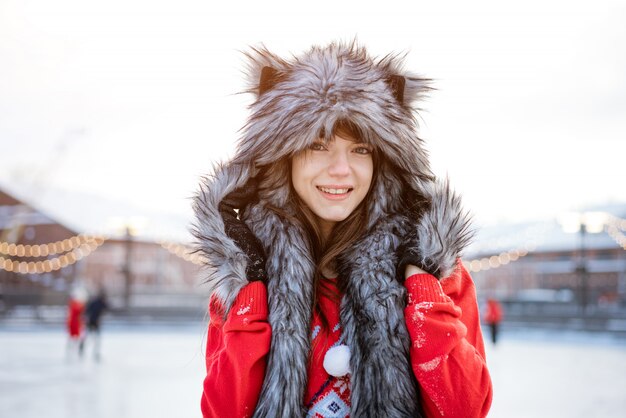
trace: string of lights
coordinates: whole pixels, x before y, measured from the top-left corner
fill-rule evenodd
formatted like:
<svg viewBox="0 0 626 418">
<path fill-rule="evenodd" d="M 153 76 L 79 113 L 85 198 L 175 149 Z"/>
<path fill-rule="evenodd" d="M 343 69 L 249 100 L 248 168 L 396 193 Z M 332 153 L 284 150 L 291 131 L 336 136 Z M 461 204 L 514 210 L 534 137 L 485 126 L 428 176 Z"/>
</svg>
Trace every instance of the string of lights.
<svg viewBox="0 0 626 418">
<path fill-rule="evenodd" d="M 513 250 L 496 255 L 465 261 L 464 264 L 467 270 L 471 272 L 475 272 L 484 271 L 497 268 L 518 260 L 534 250 L 535 246 L 531 244 L 522 249 Z M 607 215 L 605 226 L 607 234 L 612 237 L 619 246 L 626 250 L 626 219 L 622 219 L 612 215 Z"/>
<path fill-rule="evenodd" d="M 48 243 L 31 245 L 27 245 L 4 242 L 0 242 L 0 254 L 15 257 L 46 257 L 49 255 L 61 254 L 75 249 L 90 242 L 95 242 L 104 238 L 100 237 L 94 236 L 84 234 L 81 234 L 59 241 Z"/>
<path fill-rule="evenodd" d="M 624 232 L 626 232 L 626 219 L 622 219 L 612 215 L 608 215 L 608 219 L 607 223 L 608 227 L 613 227 Z"/>
<path fill-rule="evenodd" d="M 550 223 L 541 225 L 535 226 L 526 229 L 523 234 L 526 240 L 525 244 L 520 247 L 511 250 L 500 252 L 494 255 L 482 257 L 462 262 L 469 272 L 476 272 L 485 271 L 498 268 L 519 260 L 527 255 L 536 249 L 537 245 L 544 242 L 551 227 Z M 506 244 L 504 244 L 502 237 L 487 240 L 486 244 L 480 252 L 490 254 L 488 248 L 493 246 L 506 248 Z"/>
<path fill-rule="evenodd" d="M 93 239 L 88 240 L 61 256 L 49 259 L 37 261 L 19 261 L 0 256 L 0 269 L 10 272 L 25 274 L 40 274 L 58 270 L 75 263 L 90 254 L 105 242 L 105 239 L 101 237 L 93 237 Z"/>
<path fill-rule="evenodd" d="M 161 241 L 160 245 L 171 253 L 183 259 L 196 265 L 205 265 L 205 260 L 202 256 L 197 254 L 191 253 L 192 250 L 187 246 L 175 243 Z"/>
<path fill-rule="evenodd" d="M 519 260 L 527 255 L 535 247 L 528 247 L 530 248 L 512 250 L 488 257 L 479 258 L 467 261 L 464 261 L 464 265 L 469 272 L 479 272 L 497 268 Z"/>
<path fill-rule="evenodd" d="M 626 234 L 621 231 L 626 231 L 626 221 L 615 217 L 611 217 L 607 224 L 607 232 L 610 237 L 619 245 L 626 251 Z"/>
</svg>

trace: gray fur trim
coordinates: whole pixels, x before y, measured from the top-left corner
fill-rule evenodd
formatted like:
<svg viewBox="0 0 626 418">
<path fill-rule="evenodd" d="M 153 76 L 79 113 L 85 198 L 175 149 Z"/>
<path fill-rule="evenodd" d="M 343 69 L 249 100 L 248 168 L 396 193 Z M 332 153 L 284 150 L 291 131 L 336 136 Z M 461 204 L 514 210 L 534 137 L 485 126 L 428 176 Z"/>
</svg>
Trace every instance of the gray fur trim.
<svg viewBox="0 0 626 418">
<path fill-rule="evenodd" d="M 311 282 L 315 267 L 311 258 L 306 255 L 310 253 L 309 246 L 302 228 L 279 217 L 261 204 L 252 207 L 247 214 L 247 223 L 267 246 L 268 261 L 266 267 L 269 276 L 268 291 L 269 322 L 272 330 L 271 351 L 268 358 L 266 374 L 254 417 L 301 417 L 307 414 L 304 408 L 304 394 L 308 379 L 308 358 L 310 346 L 309 339 L 312 315 L 312 302 L 313 298 Z"/>
<path fill-rule="evenodd" d="M 419 239 L 418 253 L 422 256 L 422 265 L 427 266 L 426 270 L 434 272 L 438 279 L 449 277 L 457 266 L 457 259 L 461 257 L 463 250 L 470 244 L 473 234 L 470 228 L 470 218 L 468 213 L 463 211 L 460 197 L 451 190 L 447 178 L 445 182 L 435 182 L 425 189 L 427 198 L 431 203 L 431 208 L 424 213 L 416 226 Z"/>
<path fill-rule="evenodd" d="M 409 358 L 410 340 L 404 317 L 404 309 L 406 305 L 406 288 L 395 279 L 397 261 L 395 251 L 399 245 L 405 224 L 403 216 L 395 216 L 383 220 L 363 239 L 341 258 L 340 275 L 345 281 L 345 294 L 342 301 L 341 314 L 344 338 L 351 351 L 351 371 L 352 403 L 351 416 L 362 417 L 419 417 L 419 396 L 416 382 L 413 376 Z"/>
<path fill-rule="evenodd" d="M 196 239 L 196 252 L 205 256 L 207 263 L 205 267 L 208 272 L 206 281 L 209 295 L 215 294 L 222 302 L 228 311 L 242 287 L 248 283 L 246 276 L 247 257 L 225 233 L 223 222 L 218 210 L 218 205 L 227 194 L 239 187 L 243 186 L 247 180 L 255 174 L 250 166 L 234 164 L 217 164 L 214 168 L 214 175 L 203 177 L 198 191 L 193 201 L 193 207 L 196 217 L 196 221 L 192 226 L 192 233 Z"/>
</svg>

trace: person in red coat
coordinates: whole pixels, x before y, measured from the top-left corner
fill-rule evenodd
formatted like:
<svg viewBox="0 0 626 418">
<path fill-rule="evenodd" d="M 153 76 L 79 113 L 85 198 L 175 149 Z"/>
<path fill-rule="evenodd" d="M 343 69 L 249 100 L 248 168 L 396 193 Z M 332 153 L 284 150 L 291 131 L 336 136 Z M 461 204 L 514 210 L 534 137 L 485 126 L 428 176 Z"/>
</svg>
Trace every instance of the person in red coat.
<svg viewBox="0 0 626 418">
<path fill-rule="evenodd" d="M 74 299 L 70 299 L 68 303 L 68 311 L 67 322 L 68 334 L 71 339 L 78 339 L 82 336 L 83 326 L 82 316 L 84 309 L 84 304 L 82 301 Z"/>
<path fill-rule="evenodd" d="M 503 310 L 501 305 L 497 300 L 492 298 L 488 298 L 486 308 L 485 317 L 484 315 L 485 322 L 489 325 L 491 334 L 491 339 L 493 344 L 496 345 L 499 331 L 499 325 L 502 320 L 503 314 Z"/>
<path fill-rule="evenodd" d="M 83 315 L 87 298 L 87 293 L 82 287 L 77 287 L 72 290 L 69 298 L 67 308 L 67 316 L 66 325 L 68 334 L 67 353 L 69 357 L 71 352 L 79 350 L 84 336 L 83 331 L 84 327 L 83 320 Z"/>
<path fill-rule="evenodd" d="M 447 182 L 437 180 L 431 171 L 421 138 L 417 138 L 414 103 L 430 89 L 428 79 L 403 71 L 398 57 L 389 56 L 375 61 L 362 46 L 332 43 L 286 61 L 264 49 L 250 51 L 250 90 L 257 96 L 235 156 L 203 180 L 193 203 L 196 216 L 194 232 L 209 269 L 208 283 L 210 293 L 205 376 L 200 407 L 204 417 L 486 417 L 492 402 L 492 385 L 486 362 L 474 284 L 460 257 L 470 238 L 468 218 Z"/>
</svg>

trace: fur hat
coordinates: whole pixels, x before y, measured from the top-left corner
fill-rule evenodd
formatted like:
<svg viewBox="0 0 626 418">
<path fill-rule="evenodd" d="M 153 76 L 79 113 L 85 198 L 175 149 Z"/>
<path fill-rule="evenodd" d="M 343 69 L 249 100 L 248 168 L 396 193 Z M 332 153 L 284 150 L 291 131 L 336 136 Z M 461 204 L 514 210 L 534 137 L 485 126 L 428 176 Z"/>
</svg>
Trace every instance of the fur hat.
<svg viewBox="0 0 626 418">
<path fill-rule="evenodd" d="M 253 48 L 248 54 L 248 91 L 256 95 L 256 100 L 251 106 L 251 115 L 246 125 L 233 163 L 250 164 L 254 168 L 270 165 L 279 160 L 291 157 L 318 139 L 321 132 L 329 136 L 337 120 L 348 119 L 360 129 L 364 140 L 379 150 L 394 167 L 381 167 L 380 171 L 385 173 L 377 186 L 378 196 L 375 200 L 384 213 L 397 209 L 397 203 L 381 197 L 391 190 L 399 190 L 403 180 L 416 190 L 420 190 L 422 181 L 433 179 L 426 152 L 417 133 L 416 104 L 430 89 L 428 79 L 402 70 L 397 56 L 389 55 L 377 61 L 370 57 L 364 48 L 353 43 L 349 45 L 333 43 L 325 47 L 314 47 L 304 55 L 285 61 L 263 48 Z M 273 184 L 270 199 L 275 206 L 284 207 L 287 201 L 288 176 L 281 185 Z"/>
</svg>

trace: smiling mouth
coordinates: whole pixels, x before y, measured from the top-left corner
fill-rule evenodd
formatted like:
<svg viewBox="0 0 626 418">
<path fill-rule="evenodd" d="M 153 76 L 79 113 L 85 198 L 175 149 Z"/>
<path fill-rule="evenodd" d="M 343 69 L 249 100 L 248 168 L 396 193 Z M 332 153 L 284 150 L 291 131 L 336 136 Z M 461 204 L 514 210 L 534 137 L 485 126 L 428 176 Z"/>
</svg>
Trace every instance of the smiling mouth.
<svg viewBox="0 0 626 418">
<path fill-rule="evenodd" d="M 344 195 L 353 190 L 352 188 L 330 188 L 319 186 L 317 186 L 318 190 L 319 190 L 325 193 L 333 195 Z"/>
</svg>

